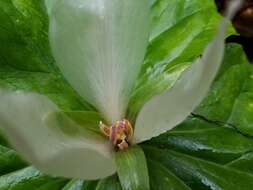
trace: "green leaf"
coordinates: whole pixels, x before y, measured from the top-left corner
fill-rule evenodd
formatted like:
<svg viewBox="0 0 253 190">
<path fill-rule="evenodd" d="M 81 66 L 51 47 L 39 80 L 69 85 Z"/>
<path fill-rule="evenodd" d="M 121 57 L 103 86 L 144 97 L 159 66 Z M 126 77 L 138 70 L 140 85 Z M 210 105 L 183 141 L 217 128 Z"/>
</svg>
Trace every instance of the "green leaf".
<svg viewBox="0 0 253 190">
<path fill-rule="evenodd" d="M 1 145 L 0 146 L 0 175 L 8 173 L 22 168 L 28 165 L 27 164 L 27 163 L 21 159 L 19 155 L 13 150 L 9 148 L 5 147 Z"/>
<path fill-rule="evenodd" d="M 163 150 L 158 149 L 160 156 L 164 158 L 164 164 L 155 159 L 150 160 L 154 155 L 147 154 L 151 189 L 161 188 L 188 189 L 200 190 L 205 189 L 225 189 L 233 190 L 240 189 L 250 190 L 252 185 L 252 165 L 253 161 L 252 150 L 252 139 L 236 130 L 220 125 L 215 124 L 212 120 L 217 120 L 233 123 L 237 129 L 249 135 L 252 135 L 252 112 L 251 105 L 253 86 L 252 67 L 248 63 L 241 47 L 234 45 L 228 45 L 224 64 L 207 98 L 195 113 L 205 116 L 209 121 L 198 118 L 190 118 L 174 130 L 148 143 Z M 0 0 L 0 86 L 17 90 L 34 91 L 46 95 L 60 106 L 73 119 L 80 124 L 88 122 L 95 129 L 95 122 L 89 122 L 89 118 L 101 118 L 96 114 L 91 114 L 88 118 L 84 117 L 82 112 L 72 112 L 72 110 L 95 110 L 82 100 L 65 81 L 55 66 L 48 43 L 48 20 L 43 2 L 43 0 Z M 129 115 L 133 119 L 141 106 L 152 96 L 172 86 L 181 73 L 195 59 L 202 54 L 204 48 L 214 35 L 220 16 L 216 11 L 213 1 L 191 0 L 150 0 L 152 24 L 150 43 L 146 57 L 134 91 L 131 97 Z M 61 189 L 66 181 L 58 178 L 53 178 L 45 175 L 33 168 L 29 167 L 0 177 L 0 190 L 48 190 Z M 140 152 L 137 160 L 144 160 L 145 164 L 129 159 L 121 159 L 120 179 L 125 189 L 132 184 L 134 189 L 140 183 L 148 184 L 145 156 Z M 8 148 L 2 147 L 0 153 L 0 170 L 6 173 L 16 170 L 24 166 L 20 158 L 16 157 L 16 153 Z M 68 190 L 95 190 L 97 186 L 97 181 L 89 181 L 75 180 L 64 187 Z M 118 179 L 110 178 L 99 181 L 100 187 L 110 187 L 119 184 Z M 0 144 L 9 145 L 4 138 L 0 137 Z M 133 177 L 136 171 L 140 180 Z M 141 188 L 148 189 L 148 185 Z"/>
<path fill-rule="evenodd" d="M 113 177 L 109 177 L 100 181 L 97 186 L 96 189 L 97 190 L 122 190 L 121 185 L 117 179 L 116 176 L 111 176 Z"/>
<path fill-rule="evenodd" d="M 69 182 L 63 189 L 64 190 L 82 190 L 82 189 L 84 182 L 83 180 L 73 180 Z"/>
<path fill-rule="evenodd" d="M 249 153 L 243 155 L 239 158 L 227 164 L 227 166 L 238 169 L 242 171 L 243 171 L 253 174 L 253 152 L 249 152 Z"/>
<path fill-rule="evenodd" d="M 172 173 L 178 177 L 192 189 L 220 189 L 224 190 L 229 189 L 243 189 L 247 190 L 251 189 L 253 173 L 252 167 L 253 159 L 252 153 L 253 149 L 253 139 L 246 130 L 246 126 L 249 129 L 252 124 L 251 120 L 250 111 L 247 107 L 241 107 L 241 109 L 237 109 L 233 102 L 239 102 L 241 95 L 252 93 L 251 79 L 252 65 L 249 64 L 241 47 L 235 44 L 231 44 L 227 46 L 224 63 L 207 97 L 194 114 L 173 130 L 166 133 L 145 143 L 160 149 L 150 148 L 145 152 L 148 159 L 154 160 L 167 167 Z M 240 122 L 232 126 L 225 123 L 235 116 Z M 244 104 L 249 106 L 251 99 L 244 99 Z M 238 111 L 238 116 L 231 114 L 231 111 Z"/>
<path fill-rule="evenodd" d="M 179 125 L 177 129 L 164 134 L 159 137 L 152 140 L 149 143 L 161 148 L 166 148 L 198 157 L 206 159 L 211 161 L 215 161 L 221 163 L 226 163 L 238 158 L 248 152 L 253 151 L 253 140 L 245 137 L 238 133 L 232 129 L 208 123 L 207 121 L 203 121 L 199 119 L 189 119 L 180 125 Z"/>
<path fill-rule="evenodd" d="M 3 131 L 0 129 L 0 144 L 6 146 L 10 145 L 9 144 L 5 136 Z"/>
<path fill-rule="evenodd" d="M 217 11 L 214 1 L 207 1 L 204 3 L 200 0 L 193 0 L 189 1 L 183 0 L 157 0 L 152 4 L 151 11 L 152 27 L 149 45 L 141 72 L 137 81 L 136 87 L 132 94 L 129 109 L 129 117 L 134 118 L 143 104 L 153 96 L 162 92 L 171 87 L 184 69 L 202 54 L 203 50 L 212 39 L 216 33 L 221 17 Z M 232 27 L 230 27 L 228 34 L 234 33 Z"/>
<path fill-rule="evenodd" d="M 146 148 L 145 154 L 149 157 L 164 165 L 166 168 L 170 170 L 185 181 L 192 189 L 204 189 L 204 188 L 228 190 L 249 190 L 249 187 L 252 187 L 253 183 L 253 175 L 246 173 L 224 166 L 219 165 L 203 160 L 172 151 L 168 150 L 164 150 L 152 148 Z"/>
<path fill-rule="evenodd" d="M 1 88 L 9 88 L 13 90 L 21 90 L 38 92 L 49 97 L 63 109 L 68 110 L 92 109 L 89 105 L 82 100 L 76 93 L 65 81 L 54 65 L 54 60 L 52 57 L 48 40 L 48 19 L 44 5 L 44 0 L 20 0 L 10 1 L 0 0 L 0 19 L 1 23 L 0 32 L 0 84 Z"/>
<path fill-rule="evenodd" d="M 222 67 L 218 76 L 208 96 L 199 107 L 196 111 L 196 113 L 201 115 L 212 120 L 217 120 L 229 123 L 235 125 L 238 130 L 245 134 L 253 135 L 253 100 L 252 102 L 253 94 L 253 67 L 249 63 L 242 49 L 239 45 L 231 44 L 228 45 L 223 67 Z"/>
<path fill-rule="evenodd" d="M 0 0 L 0 18 L 1 22 L 0 33 L 0 41 L 1 45 L 0 50 L 0 59 L 1 67 L 6 65 L 6 64 L 10 67 L 22 70 L 30 71 L 45 72 L 49 72 L 52 65 L 53 59 L 51 55 L 47 36 L 48 24 L 47 17 L 43 3 L 43 0 L 20 0 L 10 1 Z"/>
<path fill-rule="evenodd" d="M 61 188 L 66 182 L 66 180 L 57 178 L 53 178 L 45 175 L 40 172 L 36 169 L 32 167 L 30 167 L 0 177 L 0 190 L 36 190 L 44 190 L 48 189 L 53 190 L 57 190 Z"/>
<path fill-rule="evenodd" d="M 73 180 L 69 182 L 63 189 L 64 190 L 95 190 L 97 185 L 97 181 L 91 181 L 77 180 Z"/>
<path fill-rule="evenodd" d="M 123 189 L 126 190 L 148 190 L 150 189 L 149 182 L 148 169 L 146 163 L 146 159 L 144 153 L 140 147 L 138 146 L 131 146 L 128 150 L 124 151 L 119 151 L 115 153 L 114 157 L 117 167 L 117 171 Z"/>
<path fill-rule="evenodd" d="M 97 185 L 98 181 L 85 181 L 84 185 L 83 186 L 83 190 L 96 190 Z"/>
<path fill-rule="evenodd" d="M 152 190 L 190 190 L 190 188 L 182 181 L 158 162 L 149 160 L 148 162 L 150 179 L 151 187 Z"/>
</svg>

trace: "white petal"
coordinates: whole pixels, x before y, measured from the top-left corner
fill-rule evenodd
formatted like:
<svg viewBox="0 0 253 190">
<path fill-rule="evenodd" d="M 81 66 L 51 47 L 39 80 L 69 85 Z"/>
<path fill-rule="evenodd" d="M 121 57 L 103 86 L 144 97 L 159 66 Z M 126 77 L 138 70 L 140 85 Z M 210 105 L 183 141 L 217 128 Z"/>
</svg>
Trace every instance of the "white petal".
<svg viewBox="0 0 253 190">
<path fill-rule="evenodd" d="M 228 20 L 224 19 L 215 38 L 209 45 L 204 52 L 203 57 L 199 59 L 184 72 L 180 78 L 172 88 L 160 95 L 154 97 L 144 105 L 137 118 L 135 128 L 135 143 L 143 141 L 159 135 L 171 129 L 180 123 L 190 114 L 206 95 L 211 85 L 222 62 L 223 58 L 225 44 L 224 43 L 225 34 L 228 22 Z M 228 17 L 232 16 L 238 7 L 235 7 L 233 3 L 228 12 Z"/>
<path fill-rule="evenodd" d="M 12 144 L 24 158 L 33 164 L 39 169 L 48 174 L 65 177 L 87 179 L 96 179 L 108 176 L 115 172 L 115 166 L 111 156 L 110 146 L 106 144 L 106 140 L 85 132 L 81 131 L 79 127 L 70 119 L 63 115 L 57 117 L 51 112 L 57 112 L 58 108 L 47 98 L 38 94 L 18 92 L 18 93 L 0 90 L 0 126 L 4 131 Z M 63 131 L 67 129 L 69 134 L 69 135 Z M 79 130 L 80 134 L 76 132 Z"/>
<path fill-rule="evenodd" d="M 123 118 L 128 104 L 129 96 L 143 60 L 148 39 L 149 7 L 148 0 L 62 0 L 55 3 L 50 16 L 50 41 L 54 56 L 59 67 L 70 84 L 78 91 L 80 95 L 97 108 L 110 123 Z"/>
</svg>

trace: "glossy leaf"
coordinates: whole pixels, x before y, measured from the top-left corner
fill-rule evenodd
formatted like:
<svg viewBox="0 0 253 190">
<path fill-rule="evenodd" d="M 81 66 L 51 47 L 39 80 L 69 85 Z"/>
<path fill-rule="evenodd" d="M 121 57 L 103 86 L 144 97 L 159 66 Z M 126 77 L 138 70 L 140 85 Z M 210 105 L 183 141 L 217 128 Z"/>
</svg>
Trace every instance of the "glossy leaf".
<svg viewBox="0 0 253 190">
<path fill-rule="evenodd" d="M 28 165 L 27 164 L 27 163 L 21 159 L 17 152 L 9 148 L 5 147 L 1 145 L 0 146 L 0 175 L 8 173 L 22 168 Z"/>
<path fill-rule="evenodd" d="M 139 146 L 132 146 L 126 151 L 120 151 L 115 153 L 114 157 L 117 167 L 117 171 L 123 189 L 126 190 L 148 190 L 150 189 L 149 182 L 148 170 L 145 156 L 142 150 Z"/>
<path fill-rule="evenodd" d="M 240 9 L 241 1 L 231 1 L 228 7 L 226 18 L 221 22 L 216 35 L 212 41 L 208 45 L 205 50 L 202 57 L 196 60 L 180 77 L 172 88 L 154 97 L 145 104 L 138 114 L 135 125 L 135 130 L 134 141 L 137 143 L 148 140 L 165 132 L 173 128 L 184 120 L 201 102 L 207 94 L 216 76 L 224 57 L 225 45 L 224 39 L 228 24 L 228 19 L 232 19 L 232 16 Z"/>
<path fill-rule="evenodd" d="M 241 187 L 247 190 L 251 190 L 251 182 L 245 181 L 252 172 L 252 139 L 240 132 L 243 131 L 250 136 L 252 123 L 250 104 L 253 87 L 251 67 L 248 63 L 242 50 L 239 46 L 229 45 L 226 51 L 225 61 L 207 98 L 196 112 L 210 120 L 216 120 L 233 123 L 240 131 L 232 129 L 228 126 L 217 125 L 199 118 L 190 118 L 172 131 L 148 143 L 160 148 L 172 150 L 180 154 L 178 161 L 186 157 L 201 163 L 206 162 L 214 172 L 223 171 L 224 167 L 231 172 L 230 176 L 235 174 L 240 177 L 227 180 L 225 175 L 221 175 L 218 181 L 223 181 L 225 185 L 245 182 Z M 63 109 L 65 113 L 81 126 L 87 122 L 90 128 L 96 129 L 95 123 L 101 118 L 95 113 L 77 112 L 72 110 L 95 110 L 83 101 L 62 78 L 55 67 L 48 47 L 47 32 L 47 18 L 45 8 L 42 0 L 18 0 L 12 1 L 0 0 L 0 19 L 1 23 L 0 32 L 0 86 L 15 89 L 38 92 L 47 96 Z M 212 1 L 203 2 L 202 0 L 150 0 L 152 25 L 149 48 L 134 91 L 131 97 L 128 117 L 134 118 L 144 103 L 153 96 L 171 87 L 185 69 L 202 53 L 204 48 L 213 36 L 220 18 Z M 25 169 L 0 177 L 0 187 L 5 190 L 51 190 L 62 189 L 64 184 L 62 179 L 47 177 L 34 169 Z M 200 184 L 195 174 L 193 182 L 188 177 L 181 177 L 184 172 L 184 168 L 177 167 L 177 171 L 172 170 L 173 167 L 166 168 L 160 161 L 157 166 L 148 162 L 149 170 L 152 170 L 150 181 L 151 189 L 165 184 L 167 188 L 174 186 L 173 188 L 188 188 L 196 190 L 211 188 L 205 183 L 214 180 L 213 176 L 208 175 Z M 15 155 L 12 159 L 0 163 L 0 167 L 6 168 L 5 173 L 22 167 L 16 161 L 16 152 L 3 148 L 4 160 L 6 155 Z M 74 180 L 70 184 L 66 184 L 65 188 L 82 188 L 79 190 L 95 190 L 97 186 L 97 181 L 90 181 Z M 196 162 L 189 162 L 189 164 L 179 164 L 188 168 L 196 167 Z M 9 146 L 0 131 L 0 143 Z M 169 176 L 169 185 L 162 177 Z M 226 190 L 226 187 L 217 188 L 213 185 L 213 189 Z M 107 184 L 106 180 L 101 180 L 100 184 Z M 115 184 L 119 184 L 119 180 L 114 178 Z M 83 116 L 88 114 L 92 121 Z M 245 176 L 242 181 L 241 175 Z M 148 156 L 149 161 L 152 156 Z M 229 190 L 234 189 L 234 185 Z"/>
<path fill-rule="evenodd" d="M 152 148 L 147 148 L 146 151 L 147 156 L 163 164 L 166 168 L 170 170 L 185 181 L 192 189 L 203 189 L 205 188 L 214 189 L 231 190 L 229 189 L 238 190 L 248 190 L 253 184 L 253 175 L 246 173 L 224 166 L 219 165 L 206 161 L 169 150 L 164 150 Z"/>
<path fill-rule="evenodd" d="M 252 67 L 246 59 L 241 47 L 234 44 L 227 45 L 224 62 L 218 75 L 207 98 L 196 112 L 197 114 L 206 113 L 210 113 L 210 119 L 206 115 L 198 117 L 196 116 L 191 116 L 176 128 L 146 143 L 153 146 L 161 148 L 158 152 L 145 152 L 148 159 L 153 159 L 167 167 L 167 170 L 169 170 L 178 177 L 192 189 L 206 189 L 210 188 L 217 189 L 240 189 L 251 190 L 252 167 L 253 159 L 252 155 L 253 139 L 246 134 L 238 131 L 239 126 L 231 126 L 226 124 L 226 120 L 215 120 L 211 114 L 221 116 L 219 117 L 229 118 L 230 110 L 233 106 L 230 107 L 230 99 L 237 99 L 236 92 L 243 93 L 243 91 L 236 90 L 240 87 L 236 86 L 239 81 L 245 81 L 242 85 L 249 90 L 250 86 L 246 81 L 250 81 L 250 75 Z M 164 153 L 164 162 L 162 163 L 159 156 L 163 157 Z M 184 165 L 185 158 L 190 162 Z M 215 114 L 215 106 L 218 108 Z M 243 119 L 242 114 L 239 118 Z M 217 98 L 215 102 L 215 93 Z M 229 99 L 226 101 L 226 95 Z M 210 100 L 209 105 L 207 100 Z M 225 110 L 222 110 L 223 106 Z M 249 181 L 243 181 L 247 179 Z"/>
<path fill-rule="evenodd" d="M 97 185 L 97 181 L 89 181 L 77 180 L 73 180 L 69 182 L 63 189 L 64 190 L 95 190 Z"/>
<path fill-rule="evenodd" d="M 247 172 L 253 174 L 253 152 L 248 152 L 250 153 L 247 153 L 243 155 L 239 158 L 227 164 L 227 166 L 238 169 L 239 170 Z"/>
<path fill-rule="evenodd" d="M 36 169 L 32 167 L 29 167 L 0 177 L 0 190 L 36 190 L 44 190 L 48 189 L 53 190 L 60 190 L 61 186 L 62 188 L 66 182 L 66 180 L 57 178 L 53 178 L 45 175 Z M 44 187 L 48 186 L 47 187 L 47 188 Z"/>
<path fill-rule="evenodd" d="M 178 178 L 172 173 L 159 163 L 155 161 L 151 161 L 151 160 L 148 162 L 150 179 L 151 187 L 152 190 L 190 190 L 190 188 L 182 181 Z"/>
<path fill-rule="evenodd" d="M 223 58 L 224 49 L 225 45 L 224 44 L 225 30 L 227 22 L 228 21 L 224 20 L 215 39 L 211 42 L 205 51 L 203 57 L 199 59 L 184 72 L 180 78 L 171 89 L 161 94 L 154 97 L 144 105 L 137 117 L 136 121 L 135 130 L 135 141 L 136 143 L 151 139 L 151 138 L 159 135 L 173 128 L 184 120 L 195 108 L 200 103 L 207 93 L 215 77 Z"/>
<path fill-rule="evenodd" d="M 44 5 L 44 0 L 18 0 L 12 1 L 0 0 L 0 19 L 1 23 L 0 32 L 0 84 L 1 88 L 8 88 L 14 90 L 21 90 L 38 92 L 47 96 L 63 109 L 68 110 L 93 109 L 89 105 L 82 100 L 80 98 L 66 82 L 58 71 L 54 65 L 54 60 L 51 55 L 47 31 L 48 31 L 48 20 Z"/>
<path fill-rule="evenodd" d="M 241 47 L 234 44 L 232 44 L 227 47 L 226 55 L 223 66 L 216 80 L 213 85 L 212 89 L 206 98 L 198 108 L 195 112 L 196 113 L 212 120 L 217 120 L 232 124 L 236 126 L 240 131 L 249 135 L 253 135 L 252 116 L 252 90 L 253 90 L 252 86 L 253 82 L 252 78 L 253 70 L 252 66 L 249 63 Z"/>
<path fill-rule="evenodd" d="M 63 189 L 64 190 L 82 190 L 82 189 L 84 182 L 83 180 L 73 180 L 69 182 Z"/>
<path fill-rule="evenodd" d="M 122 190 L 120 182 L 117 180 L 116 176 L 111 176 L 113 177 L 109 177 L 105 179 L 100 180 L 100 181 L 97 186 L 96 189 L 97 190 Z"/>
<path fill-rule="evenodd" d="M 193 0 L 189 1 L 183 0 L 156 0 L 152 3 L 151 10 L 152 28 L 150 37 L 150 41 L 143 66 L 137 82 L 136 87 L 131 96 L 128 117 L 134 120 L 142 106 L 155 95 L 162 93 L 163 91 L 172 87 L 182 72 L 203 53 L 204 49 L 213 38 L 216 33 L 221 17 L 217 11 L 214 1 L 206 1 L 204 4 L 202 0 Z M 228 34 L 234 33 L 232 27 L 229 27 Z"/>
<path fill-rule="evenodd" d="M 248 152 L 253 151 L 253 140 L 242 135 L 238 133 L 233 129 L 218 125 L 207 122 L 200 119 L 195 118 L 191 119 L 189 117 L 185 122 L 178 126 L 177 130 L 170 131 L 150 141 L 149 143 L 158 147 L 162 148 L 166 148 L 192 155 L 197 157 L 206 159 L 212 161 L 218 162 L 223 164 L 234 160 L 240 157 Z"/>
<path fill-rule="evenodd" d="M 44 0 L 29 0 L 31 1 L 24 0 L 8 1 L 0 0 L 0 18 L 1 22 L 0 35 L 0 58 L 1 70 L 3 66 L 9 67 L 13 69 L 34 72 L 39 72 L 46 73 L 50 71 L 52 66 L 53 59 L 50 53 L 49 41 L 47 35 L 46 31 L 48 30 L 48 21 L 46 12 L 44 6 Z"/>
</svg>

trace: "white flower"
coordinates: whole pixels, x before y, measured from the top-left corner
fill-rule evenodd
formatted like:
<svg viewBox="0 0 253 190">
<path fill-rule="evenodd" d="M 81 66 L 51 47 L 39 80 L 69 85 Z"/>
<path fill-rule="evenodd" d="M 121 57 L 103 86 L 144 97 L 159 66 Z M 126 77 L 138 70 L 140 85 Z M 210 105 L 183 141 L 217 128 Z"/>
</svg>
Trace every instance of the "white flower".
<svg viewBox="0 0 253 190">
<path fill-rule="evenodd" d="M 58 66 L 67 80 L 82 97 L 96 107 L 108 124 L 112 124 L 119 120 L 122 120 L 125 116 L 130 94 L 140 69 L 148 41 L 149 33 L 149 5 L 148 0 L 46 0 L 50 17 L 50 41 L 53 53 Z M 44 172 L 53 175 L 76 178 L 89 179 L 96 179 L 112 175 L 116 170 L 115 164 L 112 158 L 112 148 L 108 140 L 92 133 L 81 127 L 65 115 L 60 112 L 58 107 L 46 97 L 35 93 L 13 92 L 6 90 L 0 90 L 0 124 L 6 133 L 14 147 L 20 152 L 22 156 Z M 228 19 L 224 19 L 215 37 L 206 49 L 202 57 L 195 61 L 182 75 L 173 87 L 167 91 L 150 99 L 143 107 L 139 113 L 135 122 L 133 143 L 140 143 L 171 129 L 184 120 L 194 109 L 206 95 L 223 59 L 225 31 Z M 233 1 L 226 17 L 231 18 L 239 6 L 240 1 Z M 63 132 L 63 128 L 71 129 L 72 135 L 68 135 Z"/>
</svg>

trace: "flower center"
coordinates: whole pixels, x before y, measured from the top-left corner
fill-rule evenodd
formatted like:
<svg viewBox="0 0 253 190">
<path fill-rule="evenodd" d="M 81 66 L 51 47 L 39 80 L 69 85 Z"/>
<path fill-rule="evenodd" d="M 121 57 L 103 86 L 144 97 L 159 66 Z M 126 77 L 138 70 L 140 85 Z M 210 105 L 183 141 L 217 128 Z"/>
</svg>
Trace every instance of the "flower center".
<svg viewBox="0 0 253 190">
<path fill-rule="evenodd" d="M 102 122 L 100 122 L 99 126 L 101 131 L 105 136 L 109 137 L 109 139 L 113 146 L 118 149 L 123 150 L 128 148 L 130 142 L 132 137 L 133 137 L 133 129 L 131 123 L 126 119 L 124 119 L 116 122 L 112 125 L 110 127 L 106 125 Z"/>
</svg>

